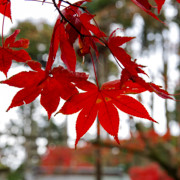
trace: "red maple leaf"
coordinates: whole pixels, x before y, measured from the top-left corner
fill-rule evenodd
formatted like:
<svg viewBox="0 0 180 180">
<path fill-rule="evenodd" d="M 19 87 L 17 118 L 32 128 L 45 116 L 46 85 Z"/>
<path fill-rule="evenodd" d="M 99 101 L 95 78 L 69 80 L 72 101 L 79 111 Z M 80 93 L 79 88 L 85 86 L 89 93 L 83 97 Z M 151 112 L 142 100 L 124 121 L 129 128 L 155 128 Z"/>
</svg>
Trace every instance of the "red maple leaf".
<svg viewBox="0 0 180 180">
<path fill-rule="evenodd" d="M 147 82 L 142 78 L 137 75 L 133 75 L 126 70 L 127 69 L 123 69 L 122 72 L 121 76 L 121 80 L 118 82 L 117 83 L 116 87 L 119 86 L 119 88 L 125 87 L 129 84 L 132 83 L 132 85 L 136 87 L 138 86 L 138 90 L 139 88 L 142 92 L 147 90 L 147 91 L 151 92 L 155 92 L 156 94 L 162 98 L 167 99 L 173 99 L 171 94 L 170 94 L 166 91 L 162 89 L 162 87 L 155 84 L 151 82 Z M 145 74 L 146 76 L 146 74 L 141 68 L 140 69 L 141 65 L 137 65 L 136 71 L 137 69 L 137 73 Z"/>
<path fill-rule="evenodd" d="M 60 45 L 61 54 L 61 58 L 62 60 L 69 70 L 74 71 L 75 71 L 76 63 L 76 56 L 75 51 L 72 44 L 70 43 L 69 39 L 69 35 L 66 33 L 63 21 L 60 20 L 60 18 L 58 18 L 54 27 L 54 30 L 52 35 L 51 44 L 49 55 L 49 57 L 46 69 L 49 70 L 50 70 L 53 63 L 55 59 L 57 51 Z"/>
<path fill-rule="evenodd" d="M 49 73 L 47 73 L 47 71 L 42 70 L 39 62 L 31 61 L 27 61 L 28 65 L 35 71 L 23 72 L 21 72 L 2 82 L 11 86 L 22 88 L 14 97 L 10 105 L 7 110 L 14 107 L 19 106 L 30 103 L 35 100 L 37 96 L 41 95 L 40 101 L 42 106 L 45 108 L 48 114 L 49 120 L 51 116 L 51 115 L 57 108 L 59 104 L 60 98 L 67 99 L 74 94 L 78 92 L 74 85 L 70 82 L 74 82 L 82 80 L 87 79 L 87 75 L 84 73 L 74 73 L 67 70 L 60 66 L 55 68 Z"/>
<path fill-rule="evenodd" d="M 155 1 L 157 5 L 158 13 L 160 13 L 161 9 L 165 2 L 165 0 L 155 0 Z"/>
<path fill-rule="evenodd" d="M 164 24 L 164 22 L 159 19 L 151 10 L 152 10 L 152 5 L 150 4 L 148 0 L 132 0 L 133 4 L 134 3 L 144 11 L 154 18 L 160 22 Z M 158 14 L 159 13 L 161 9 L 163 4 L 164 4 L 165 0 L 155 0 L 157 5 L 158 10 Z"/>
<path fill-rule="evenodd" d="M 148 75 L 141 69 L 145 67 L 136 63 L 136 60 L 134 61 L 131 60 L 131 56 L 127 54 L 125 50 L 119 46 L 133 39 L 133 37 L 126 37 L 116 36 L 116 31 L 118 30 L 116 30 L 112 32 L 107 42 L 107 45 L 113 55 L 118 63 L 120 62 L 124 67 L 121 74 L 121 80 L 118 82 L 120 83 L 119 86 L 120 89 L 125 85 L 127 81 L 132 81 L 133 83 L 133 85 L 138 84 L 141 86 L 141 89 L 147 90 L 151 92 L 154 92 L 161 97 L 167 99 L 173 99 L 170 95 L 169 93 L 162 89 L 161 88 L 161 87 L 149 82 L 146 82 L 143 78 L 138 75 L 141 74 Z"/>
<path fill-rule="evenodd" d="M 137 75 L 137 69 L 136 71 L 137 65 L 135 63 L 131 61 L 131 56 L 127 54 L 125 50 L 122 48 L 120 46 L 129 41 L 133 39 L 135 37 L 126 37 L 116 36 L 116 34 L 117 30 L 114 30 L 109 37 L 108 42 L 107 40 L 107 45 L 110 50 L 112 54 L 118 62 L 118 63 L 120 62 L 127 70 L 127 71 L 131 72 L 132 75 Z"/>
<path fill-rule="evenodd" d="M 17 50 L 13 49 L 16 48 L 27 48 L 29 44 L 29 40 L 25 39 L 22 39 L 15 41 L 17 35 L 19 34 L 20 30 L 15 30 L 15 32 L 6 39 L 2 47 L 0 47 L 0 71 L 2 71 L 7 77 L 7 73 L 12 63 L 12 60 L 14 60 L 18 62 L 26 62 L 27 60 L 31 60 L 31 58 L 28 53 L 24 50 L 23 49 Z"/>
<path fill-rule="evenodd" d="M 87 92 L 76 94 L 66 101 L 62 108 L 60 109 L 59 113 L 68 114 L 72 114 L 80 111 L 77 119 L 76 126 L 76 131 L 77 135 L 75 145 L 76 146 L 79 140 L 88 130 L 92 126 L 98 114 L 99 121 L 102 126 L 110 135 L 114 136 L 115 140 L 119 143 L 118 137 L 119 121 L 119 115 L 117 109 L 118 109 L 128 114 L 138 117 L 148 119 L 152 121 L 157 122 L 152 119 L 143 105 L 135 99 L 131 97 L 126 95 L 126 88 L 122 90 L 118 89 L 113 89 L 114 85 L 112 81 L 112 86 L 110 86 L 110 82 L 107 84 L 103 84 L 100 90 L 96 85 L 86 81 L 87 82 L 77 83 L 77 87 Z M 129 92 L 133 92 L 133 88 L 127 90 Z"/>
<path fill-rule="evenodd" d="M 0 13 L 4 15 L 5 16 L 6 16 L 12 20 L 11 15 L 11 1 L 9 0 L 0 0 Z"/>
<path fill-rule="evenodd" d="M 91 48 L 95 50 L 95 51 L 98 56 L 98 51 L 96 45 L 97 41 L 98 43 L 102 43 L 98 40 L 102 37 L 106 37 L 106 35 L 95 25 L 96 23 L 94 19 L 94 15 L 91 15 L 86 9 L 84 14 L 78 7 L 85 1 L 79 1 L 71 6 L 71 5 L 64 9 L 62 13 L 66 18 L 68 20 L 68 24 L 66 27 L 66 31 L 69 35 L 71 44 L 72 43 L 75 43 L 74 42 L 78 37 L 79 41 L 79 48 L 80 46 L 78 53 L 80 56 L 84 56 L 86 54 L 90 53 Z M 94 24 L 91 22 L 94 21 Z"/>
</svg>

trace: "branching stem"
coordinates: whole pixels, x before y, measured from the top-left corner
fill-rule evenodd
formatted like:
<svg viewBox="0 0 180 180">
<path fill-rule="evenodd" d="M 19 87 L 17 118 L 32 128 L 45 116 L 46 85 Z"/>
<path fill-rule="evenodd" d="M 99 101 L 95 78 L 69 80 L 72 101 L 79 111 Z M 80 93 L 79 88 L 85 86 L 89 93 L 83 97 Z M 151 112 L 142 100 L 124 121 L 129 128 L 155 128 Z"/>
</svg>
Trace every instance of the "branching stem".
<svg viewBox="0 0 180 180">
<path fill-rule="evenodd" d="M 68 19 L 63 15 L 63 14 L 58 7 L 55 1 L 56 0 L 52 0 L 53 3 L 58 12 L 62 18 L 63 19 L 71 25 L 77 32 L 79 34 L 82 36 L 85 36 L 82 34 L 81 33 Z"/>
</svg>

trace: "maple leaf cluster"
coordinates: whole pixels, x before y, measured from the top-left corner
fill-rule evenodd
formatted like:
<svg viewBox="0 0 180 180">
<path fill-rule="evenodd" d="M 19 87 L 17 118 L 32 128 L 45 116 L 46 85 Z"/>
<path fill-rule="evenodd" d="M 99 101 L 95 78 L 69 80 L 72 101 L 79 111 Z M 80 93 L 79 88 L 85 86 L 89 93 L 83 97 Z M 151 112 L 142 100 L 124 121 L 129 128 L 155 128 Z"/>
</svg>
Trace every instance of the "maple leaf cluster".
<svg viewBox="0 0 180 180">
<path fill-rule="evenodd" d="M 42 68 L 40 63 L 32 59 L 24 49 L 28 47 L 29 43 L 28 39 L 23 39 L 15 40 L 21 30 L 17 30 L 4 41 L 2 33 L 2 47 L 0 47 L 0 69 L 6 76 L 11 66 L 13 60 L 25 63 L 33 70 L 26 72 L 21 72 L 1 82 L 15 87 L 21 88 L 14 97 L 8 109 L 30 103 L 40 96 L 40 102 L 47 112 L 49 120 L 54 112 L 66 114 L 72 114 L 80 111 L 77 119 L 76 128 L 77 136 L 75 144 L 77 144 L 80 139 L 88 130 L 92 125 L 97 117 L 103 128 L 119 142 L 118 138 L 119 118 L 118 109 L 130 115 L 150 120 L 156 122 L 149 114 L 142 104 L 127 94 L 138 94 L 146 91 L 153 92 L 165 99 L 172 99 L 169 93 L 164 90 L 159 86 L 151 82 L 147 82 L 139 75 L 146 74 L 143 70 L 144 66 L 137 64 L 125 50 L 121 46 L 135 37 L 122 37 L 117 35 L 117 30 L 113 31 L 109 37 L 99 29 L 93 15 L 92 16 L 82 4 L 89 0 L 82 0 L 72 4 L 67 1 L 59 0 L 57 4 L 55 0 L 52 0 L 52 4 L 56 9 L 58 13 L 58 17 L 53 30 L 50 46 L 48 60 L 45 69 Z M 120 67 L 122 68 L 121 78 L 114 81 L 106 82 L 100 87 L 98 83 L 98 79 L 96 72 L 95 64 L 99 56 L 98 51 L 97 44 L 102 45 L 109 49 Z M 96 84 L 89 82 L 88 77 L 85 73 L 76 72 L 76 55 L 83 56 L 90 55 L 94 69 L 96 80 Z M 11 19 L 11 0 L 0 0 L 0 13 Z M 137 5 L 156 19 L 160 21 L 156 15 L 151 12 L 152 7 L 147 0 L 131 0 Z M 59 66 L 53 67 L 59 48 L 61 52 L 61 59 L 66 67 Z M 159 13 L 165 0 L 159 1 L 155 0 L 157 7 Z M 61 99 L 67 100 L 61 109 L 56 111 Z M 79 47 L 76 54 L 74 47 L 75 42 L 78 42 Z M 60 10 L 62 2 L 69 5 L 62 10 Z M 78 89 L 85 91 L 81 94 Z M 3 20 L 2 28 L 5 26 Z M 95 53 L 95 59 L 93 58 Z M 44 0 L 43 3 L 47 2 Z"/>
</svg>

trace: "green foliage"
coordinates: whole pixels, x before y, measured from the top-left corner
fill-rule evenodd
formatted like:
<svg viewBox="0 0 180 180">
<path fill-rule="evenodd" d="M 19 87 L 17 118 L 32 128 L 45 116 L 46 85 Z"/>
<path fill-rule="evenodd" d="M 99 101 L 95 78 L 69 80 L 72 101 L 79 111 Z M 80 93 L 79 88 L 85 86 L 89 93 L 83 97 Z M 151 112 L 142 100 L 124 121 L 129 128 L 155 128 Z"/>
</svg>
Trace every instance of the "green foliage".
<svg viewBox="0 0 180 180">
<path fill-rule="evenodd" d="M 39 61 L 42 65 L 44 67 L 46 63 L 48 55 L 50 44 L 51 36 L 53 27 L 48 24 L 44 22 L 36 23 L 34 23 L 30 21 L 25 21 L 23 22 L 19 22 L 15 28 L 11 29 L 11 32 L 14 32 L 15 29 L 20 29 L 21 31 L 19 35 L 18 34 L 18 38 L 22 38 L 29 39 L 30 43 L 29 47 L 27 50 L 27 51 L 33 60 L 35 60 Z"/>
<path fill-rule="evenodd" d="M 7 180 L 25 180 L 24 175 L 24 167 L 22 164 L 17 170 L 13 171 L 11 171 L 8 175 L 8 176 Z"/>
<path fill-rule="evenodd" d="M 115 4 L 117 1 L 115 0 L 93 0 L 92 2 L 87 4 L 88 11 L 89 10 L 91 13 L 95 13 L 101 10 L 102 10 L 102 9 Z"/>
</svg>

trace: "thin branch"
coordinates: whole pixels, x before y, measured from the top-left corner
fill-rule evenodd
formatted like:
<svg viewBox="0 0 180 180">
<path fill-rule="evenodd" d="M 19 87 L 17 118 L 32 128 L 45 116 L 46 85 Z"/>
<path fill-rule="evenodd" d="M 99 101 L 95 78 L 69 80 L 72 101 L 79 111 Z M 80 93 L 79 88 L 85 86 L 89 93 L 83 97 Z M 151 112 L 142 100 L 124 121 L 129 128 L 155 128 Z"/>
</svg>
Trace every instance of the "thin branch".
<svg viewBox="0 0 180 180">
<path fill-rule="evenodd" d="M 52 2 L 48 2 L 41 0 L 24 0 L 27 1 L 32 1 L 44 3 L 49 4 L 54 4 Z"/>
<path fill-rule="evenodd" d="M 90 54 L 93 66 L 95 76 L 97 87 L 98 85 L 98 91 L 100 88 L 97 76 L 95 65 L 93 57 L 91 51 Z"/>
<path fill-rule="evenodd" d="M 77 32 L 79 34 L 82 36 L 84 36 L 71 22 L 66 18 L 60 10 L 55 1 L 56 0 L 52 0 L 53 3 L 58 12 L 62 18 L 63 19 L 71 25 Z"/>
<path fill-rule="evenodd" d="M 73 4 L 68 1 L 60 0 L 63 2 L 71 6 L 79 8 L 83 10 L 84 11 L 86 11 L 86 7 L 79 6 L 75 4 Z"/>
<path fill-rule="evenodd" d="M 5 15 L 7 7 L 7 2 L 6 4 L 3 17 L 2 28 L 2 47 L 4 47 L 4 27 L 5 19 Z"/>
</svg>

